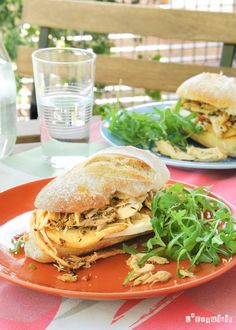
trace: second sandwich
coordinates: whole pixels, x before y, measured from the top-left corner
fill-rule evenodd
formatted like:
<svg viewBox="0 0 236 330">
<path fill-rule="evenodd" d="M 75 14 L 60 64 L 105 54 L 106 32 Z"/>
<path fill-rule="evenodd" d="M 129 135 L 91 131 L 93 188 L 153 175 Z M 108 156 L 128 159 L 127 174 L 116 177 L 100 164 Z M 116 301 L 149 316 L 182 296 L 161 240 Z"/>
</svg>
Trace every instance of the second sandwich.
<svg viewBox="0 0 236 330">
<path fill-rule="evenodd" d="M 177 93 L 181 98 L 181 104 L 182 108 L 196 113 L 196 117 L 197 123 L 203 127 L 202 133 L 198 134 L 188 132 L 192 139 L 207 147 L 218 147 L 223 153 L 236 158 L 236 82 L 235 78 L 226 76 L 221 74 L 209 73 L 202 73 L 187 80 L 177 89 Z"/>
</svg>

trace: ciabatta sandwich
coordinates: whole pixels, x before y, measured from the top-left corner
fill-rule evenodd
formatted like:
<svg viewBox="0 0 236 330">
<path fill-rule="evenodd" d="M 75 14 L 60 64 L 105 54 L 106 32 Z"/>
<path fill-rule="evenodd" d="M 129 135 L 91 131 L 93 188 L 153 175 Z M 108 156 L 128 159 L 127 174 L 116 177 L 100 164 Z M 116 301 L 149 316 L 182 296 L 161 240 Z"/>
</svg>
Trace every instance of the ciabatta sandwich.
<svg viewBox="0 0 236 330">
<path fill-rule="evenodd" d="M 67 257 L 84 255 L 146 233 L 152 230 L 151 223 L 151 203 L 153 195 L 169 180 L 169 171 L 157 156 L 149 152 L 132 147 L 113 147 L 104 150 L 87 159 L 84 163 L 75 167 L 64 175 L 53 180 L 41 190 L 35 201 L 36 209 L 32 217 L 29 238 L 25 244 L 26 255 L 40 262 L 45 263 L 55 261 L 64 266 L 69 266 Z"/>
<path fill-rule="evenodd" d="M 177 88 L 177 93 L 181 98 L 181 104 L 182 108 L 188 110 L 197 114 L 196 119 L 199 124 L 203 127 L 202 133 L 196 134 L 189 132 L 191 138 L 203 145 L 209 147 L 218 147 L 223 152 L 233 157 L 236 157 L 236 79 L 221 74 L 209 73 L 202 73 L 187 80 Z"/>
</svg>

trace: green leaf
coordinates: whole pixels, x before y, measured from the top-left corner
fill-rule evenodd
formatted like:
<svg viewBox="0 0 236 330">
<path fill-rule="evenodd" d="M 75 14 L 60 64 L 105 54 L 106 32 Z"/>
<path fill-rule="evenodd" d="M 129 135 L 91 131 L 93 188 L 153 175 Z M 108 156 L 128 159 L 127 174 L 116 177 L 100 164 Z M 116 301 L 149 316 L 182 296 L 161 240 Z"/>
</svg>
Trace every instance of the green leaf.
<svg viewBox="0 0 236 330">
<path fill-rule="evenodd" d="M 169 194 L 170 193 L 167 193 L 165 194 L 160 198 L 159 203 L 159 208 L 163 210 L 170 208 L 174 205 L 179 202 L 179 198 L 177 194 L 173 193 Z"/>
<path fill-rule="evenodd" d="M 24 242 L 21 240 L 13 240 L 15 239 L 11 240 L 11 242 L 13 245 L 13 247 L 11 248 L 9 248 L 9 252 L 12 253 L 17 254 L 21 251 L 20 250 L 23 246 Z"/>
<path fill-rule="evenodd" d="M 236 253 L 236 240 L 232 240 L 228 242 L 227 241 L 226 245 L 230 252 L 234 254 Z"/>
<path fill-rule="evenodd" d="M 131 245 L 129 246 L 124 243 L 123 242 L 122 249 L 127 253 L 133 255 L 133 254 L 137 254 L 138 252 L 136 248 L 138 246 L 134 245 L 133 246 Z"/>
<path fill-rule="evenodd" d="M 142 267 L 149 258 L 153 256 L 162 256 L 164 254 L 165 248 L 161 247 L 160 247 L 158 248 L 157 248 L 147 253 L 140 259 L 138 263 L 139 267 Z"/>
<path fill-rule="evenodd" d="M 203 253 L 202 253 L 198 260 L 200 262 L 207 263 L 211 263 L 212 262 L 212 258 L 205 252 Z"/>
<path fill-rule="evenodd" d="M 160 61 L 161 57 L 161 55 L 159 54 L 155 55 L 152 57 L 152 60 L 156 61 Z"/>
<path fill-rule="evenodd" d="M 197 244 L 197 241 L 196 240 L 199 234 L 199 230 L 198 229 L 195 231 L 188 237 L 183 240 L 183 245 L 185 249 L 189 252 L 191 252 Z"/>
<path fill-rule="evenodd" d="M 128 274 L 125 278 L 122 284 L 123 286 L 127 285 L 127 284 L 135 273 L 135 272 L 133 269 L 132 271 L 128 273 Z"/>
<path fill-rule="evenodd" d="M 208 252 L 211 257 L 214 264 L 214 265 L 218 265 L 220 263 L 220 259 L 214 247 L 211 246 L 208 250 Z"/>
<path fill-rule="evenodd" d="M 158 233 L 155 233 L 155 237 L 152 238 L 148 240 L 147 245 L 148 249 L 153 249 L 151 248 L 155 245 L 158 245 L 163 247 L 167 246 L 166 245 L 163 241 Z"/>
<path fill-rule="evenodd" d="M 213 237 L 211 241 L 213 245 L 214 244 L 221 245 L 224 243 L 221 238 L 220 235 L 217 235 Z"/>
<path fill-rule="evenodd" d="M 37 268 L 37 266 L 35 264 L 31 263 L 28 264 L 29 268 L 33 269 L 31 270 L 36 270 Z"/>
</svg>

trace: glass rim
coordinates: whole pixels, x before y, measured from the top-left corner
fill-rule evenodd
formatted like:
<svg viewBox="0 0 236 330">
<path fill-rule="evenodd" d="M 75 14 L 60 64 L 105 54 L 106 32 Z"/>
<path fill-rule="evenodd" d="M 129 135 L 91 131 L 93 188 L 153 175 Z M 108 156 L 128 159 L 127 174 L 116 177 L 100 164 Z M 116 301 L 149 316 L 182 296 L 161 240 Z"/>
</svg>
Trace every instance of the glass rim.
<svg viewBox="0 0 236 330">
<path fill-rule="evenodd" d="M 92 61 L 96 59 L 96 54 L 92 51 L 85 49 L 81 48 L 67 47 L 50 47 L 46 48 L 42 48 L 35 50 L 32 54 L 32 59 L 37 61 L 40 62 L 54 64 L 67 64 L 67 65 L 71 64 L 75 64 L 84 63 Z M 85 54 L 90 56 L 90 58 L 79 61 L 62 61 L 48 60 L 42 59 L 36 56 L 40 53 L 43 53 L 49 50 L 68 51 L 77 51 L 85 53 Z"/>
</svg>

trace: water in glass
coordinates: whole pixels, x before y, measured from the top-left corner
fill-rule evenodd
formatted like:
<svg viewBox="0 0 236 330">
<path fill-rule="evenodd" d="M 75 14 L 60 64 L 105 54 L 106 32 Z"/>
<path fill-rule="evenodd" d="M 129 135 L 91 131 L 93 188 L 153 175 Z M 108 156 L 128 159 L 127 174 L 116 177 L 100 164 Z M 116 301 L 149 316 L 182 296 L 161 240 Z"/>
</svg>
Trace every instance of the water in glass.
<svg viewBox="0 0 236 330">
<path fill-rule="evenodd" d="M 81 95 L 77 92 L 67 91 L 69 92 L 55 92 L 49 93 L 44 96 L 42 96 L 38 103 L 39 107 L 39 112 L 40 114 L 42 146 L 45 152 L 52 153 L 52 144 L 59 146 L 60 142 L 62 148 L 68 143 L 70 143 L 70 147 L 67 153 L 73 152 L 73 150 L 77 146 L 72 144 L 74 143 L 88 142 L 89 136 L 89 122 L 91 117 L 92 109 L 93 95 Z M 58 154 L 58 149 L 54 149 Z M 68 150 L 68 145 L 66 145 L 66 146 Z"/>
</svg>

